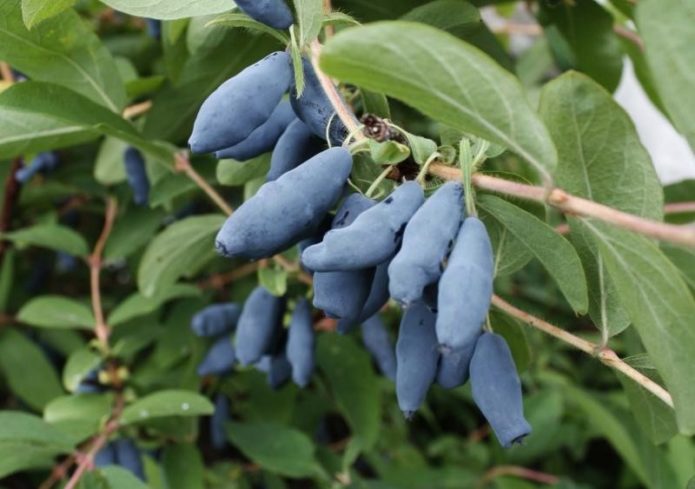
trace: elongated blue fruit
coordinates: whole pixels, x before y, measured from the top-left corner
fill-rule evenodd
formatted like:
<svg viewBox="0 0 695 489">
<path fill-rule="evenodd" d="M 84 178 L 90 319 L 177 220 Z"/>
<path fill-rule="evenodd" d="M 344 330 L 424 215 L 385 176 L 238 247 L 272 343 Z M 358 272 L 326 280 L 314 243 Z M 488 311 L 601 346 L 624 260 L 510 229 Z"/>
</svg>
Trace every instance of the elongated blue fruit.
<svg viewBox="0 0 695 489">
<path fill-rule="evenodd" d="M 118 465 L 128 470 L 141 480 L 145 480 L 144 470 L 140 450 L 131 440 L 122 438 L 113 442 L 114 447 L 116 454 L 116 458 Z"/>
<path fill-rule="evenodd" d="M 484 224 L 477 217 L 469 217 L 464 222 L 460 230 L 446 268 L 439 282 L 438 305 L 438 315 L 436 328 L 438 340 L 444 348 L 458 349 L 472 345 L 478 336 L 489 310 L 492 294 L 494 267 L 492 247 Z"/>
<path fill-rule="evenodd" d="M 462 214 L 461 207 L 463 188 L 460 183 L 448 182 L 436 191 L 412 217 L 405 229 L 402 246 L 389 267 L 390 285 L 390 294 L 396 300 L 405 306 L 423 297 L 423 291 L 426 286 L 439 280 L 443 270 L 443 264 L 452 246 L 461 225 Z"/>
<path fill-rule="evenodd" d="M 257 21 L 277 29 L 288 29 L 294 22 L 292 13 L 283 0 L 235 0 L 236 5 L 245 13 L 250 17 Z"/>
<path fill-rule="evenodd" d="M 19 169 L 15 174 L 16 181 L 20 183 L 27 183 L 32 177 L 38 173 L 45 173 L 51 171 L 56 168 L 59 163 L 58 155 L 54 152 L 44 152 L 37 155 L 29 164 Z"/>
<path fill-rule="evenodd" d="M 216 395 L 214 404 L 215 409 L 210 419 L 210 434 L 212 446 L 217 450 L 222 450 L 227 446 L 226 425 L 230 418 L 230 407 L 229 398 L 224 394 L 220 393 Z"/>
<path fill-rule="evenodd" d="M 267 377 L 268 385 L 275 390 L 279 389 L 292 377 L 292 367 L 284 351 L 271 357 Z"/>
<path fill-rule="evenodd" d="M 225 82 L 212 94 L 203 103 L 195 121 L 189 144 L 193 153 L 205 153 L 217 151 L 236 145 L 248 137 L 254 130 L 267 121 L 289 87 L 292 76 L 289 54 L 283 52 L 275 52 Z"/>
<path fill-rule="evenodd" d="M 322 242 L 306 249 L 301 256 L 303 264 L 314 271 L 343 271 L 363 269 L 379 265 L 392 257 L 400 244 L 403 232 L 407 223 L 424 201 L 424 194 L 418 182 L 410 181 L 397 188 L 388 198 L 361 214 L 350 226 L 329 231 Z"/>
<path fill-rule="evenodd" d="M 145 161 L 142 154 L 135 147 L 128 147 L 124 154 L 124 161 L 127 179 L 130 186 L 133 192 L 133 201 L 138 205 L 144 205 L 148 203 L 149 197 L 150 184 L 145 165 Z"/>
<path fill-rule="evenodd" d="M 322 310 L 330 317 L 344 319 L 352 323 L 359 321 L 363 309 L 371 289 L 375 271 L 374 266 L 363 270 L 327 272 L 317 272 L 314 276 L 314 298 L 313 303 L 315 307 Z M 353 223 L 358 216 L 368 209 L 374 206 L 376 202 L 358 193 L 347 196 L 333 220 L 332 229 L 340 229 L 348 226 Z"/>
<path fill-rule="evenodd" d="M 389 286 L 388 267 L 390 262 L 388 261 L 377 266 L 375 272 L 369 295 L 366 301 L 358 320 L 354 322 L 351 318 L 339 319 L 337 327 L 337 331 L 342 334 L 346 334 L 353 330 L 359 323 L 365 321 L 379 312 L 389 300 Z"/>
<path fill-rule="evenodd" d="M 439 358 L 438 346 L 434 328 L 436 317 L 423 302 L 414 302 L 404 313 L 400 326 L 396 348 L 397 367 L 396 378 L 396 389 L 399 406 L 406 418 L 410 418 L 424 401 L 428 390 L 436 377 Z"/>
<path fill-rule="evenodd" d="M 485 332 L 477 340 L 470 366 L 470 374 L 473 397 L 476 404 L 489 423 L 501 445 L 506 448 L 522 441 L 531 431 L 531 427 L 524 417 L 521 384 L 510 350 L 504 338 L 499 335 Z"/>
<path fill-rule="evenodd" d="M 230 332 L 235 328 L 241 313 L 241 308 L 238 304 L 232 303 L 225 303 L 223 304 L 215 304 L 208 306 L 194 315 L 191 322 L 191 328 L 196 335 L 200 337 L 213 337 Z"/>
<path fill-rule="evenodd" d="M 469 378 L 469 368 L 475 345 L 475 344 L 461 348 L 451 350 L 441 354 L 440 361 L 438 369 L 436 382 L 445 389 L 452 389 L 465 384 Z"/>
<path fill-rule="evenodd" d="M 214 375 L 221 375 L 231 371 L 236 360 L 235 348 L 229 337 L 225 335 L 214 342 L 207 354 L 198 367 L 197 372 L 199 376 Z"/>
<path fill-rule="evenodd" d="M 307 58 L 302 58 L 305 85 L 301 96 L 297 97 L 298 93 L 293 78 L 290 94 L 290 99 L 295 112 L 300 119 L 307 125 L 316 136 L 326 140 L 327 134 L 332 145 L 341 145 L 348 134 L 347 129 L 337 115 L 333 106 L 324 91 L 311 63 Z"/>
<path fill-rule="evenodd" d="M 113 443 L 108 443 L 101 448 L 96 454 L 93 460 L 94 466 L 98 468 L 102 468 L 111 465 L 117 465 L 116 452 Z"/>
<path fill-rule="evenodd" d="M 326 145 L 324 141 L 316 137 L 306 125 L 300 120 L 294 120 L 287 128 L 277 142 L 271 158 L 271 166 L 266 178 L 267 181 L 274 181 L 287 172 L 293 169 L 319 153 L 325 149 Z"/>
<path fill-rule="evenodd" d="M 245 161 L 270 151 L 272 150 L 285 130 L 296 118 L 289 101 L 281 101 L 271 115 L 268 120 L 255 129 L 246 139 L 231 147 L 216 152 L 216 158 L 221 159 L 231 158 L 240 161 Z"/>
<path fill-rule="evenodd" d="M 286 348 L 286 356 L 291 366 L 292 376 L 293 382 L 298 386 L 304 388 L 309 384 L 315 368 L 315 337 L 310 305 L 306 299 L 301 299 L 297 304 L 291 320 Z"/>
<path fill-rule="evenodd" d="M 247 299 L 237 326 L 237 332 L 235 338 L 236 353 L 240 363 L 245 366 L 255 363 L 271 348 L 279 330 L 284 310 L 284 300 L 271 294 L 262 287 L 256 287 Z"/>
<path fill-rule="evenodd" d="M 363 342 L 366 348 L 370 353 L 383 375 L 395 382 L 396 378 L 397 366 L 394 345 L 383 323 L 378 315 L 375 315 L 363 322 L 361 329 Z"/>
<path fill-rule="evenodd" d="M 324 151 L 308 161 L 274 181 L 264 184 L 254 196 L 248 200 L 227 220 L 217 236 L 216 243 L 217 250 L 221 255 L 232 258 L 239 257 L 254 259 L 269 257 L 295 244 L 315 231 L 327 213 L 339 198 L 352 169 L 352 156 L 347 149 L 336 147 Z"/>
</svg>

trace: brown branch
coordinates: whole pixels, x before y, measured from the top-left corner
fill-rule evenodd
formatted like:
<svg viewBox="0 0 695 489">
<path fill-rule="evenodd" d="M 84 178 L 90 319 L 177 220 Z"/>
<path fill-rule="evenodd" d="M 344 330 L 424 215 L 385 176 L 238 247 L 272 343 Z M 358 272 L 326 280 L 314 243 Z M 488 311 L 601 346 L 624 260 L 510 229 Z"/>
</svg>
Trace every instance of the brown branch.
<svg viewBox="0 0 695 489">
<path fill-rule="evenodd" d="M 493 305 L 505 313 L 520 320 L 524 323 L 542 331 L 547 334 L 588 354 L 595 357 L 605 365 L 618 371 L 643 387 L 670 407 L 674 407 L 672 398 L 668 391 L 658 384 L 620 359 L 613 350 L 606 348 L 579 337 L 526 312 L 505 301 L 501 297 L 494 295 L 492 301 Z"/>
<path fill-rule="evenodd" d="M 494 467 L 487 471 L 476 485 L 476 488 L 479 489 L 484 487 L 498 477 L 507 476 L 512 476 L 523 479 L 543 484 L 552 485 L 559 483 L 560 479 L 556 476 L 527 468 L 518 466 L 503 465 Z"/>
<path fill-rule="evenodd" d="M 10 230 L 15 205 L 19 197 L 21 189 L 21 184 L 16 179 L 16 174 L 22 165 L 22 158 L 15 158 L 13 162 L 4 184 L 4 196 L 2 208 L 0 212 L 0 234 Z M 8 243 L 0 237 L 0 261 L 1 261 L 7 247 Z"/>
<path fill-rule="evenodd" d="M 218 290 L 229 284 L 254 273 L 259 269 L 259 262 L 252 262 L 224 273 L 213 275 L 199 282 L 198 286 L 203 289 L 211 289 Z"/>
<path fill-rule="evenodd" d="M 679 202 L 677 203 L 669 203 L 664 206 L 664 212 L 667 214 L 695 213 L 695 202 Z"/>
<path fill-rule="evenodd" d="M 109 197 L 107 201 L 104 223 L 102 231 L 92 253 L 88 259 L 90 270 L 90 279 L 91 299 L 93 312 L 95 319 L 95 335 L 106 352 L 108 349 L 108 341 L 110 332 L 104 317 L 101 298 L 100 283 L 100 275 L 102 264 L 102 255 L 107 240 L 111 232 L 117 213 L 117 202 L 113 197 Z"/>
<path fill-rule="evenodd" d="M 0 76 L 1 74 L 3 80 L 10 83 L 14 83 L 15 79 L 14 74 L 11 68 L 8 63 L 1 61 L 0 62 Z"/>
<path fill-rule="evenodd" d="M 618 36 L 632 43 L 636 46 L 642 51 L 644 51 L 644 43 L 641 37 L 634 31 L 622 25 L 615 25 L 613 28 L 614 33 Z"/>
<path fill-rule="evenodd" d="M 152 101 L 145 101 L 140 103 L 129 106 L 124 109 L 122 114 L 125 119 L 132 119 L 139 116 L 144 114 L 151 110 L 153 104 Z"/>
<path fill-rule="evenodd" d="M 215 204 L 229 217 L 234 211 L 213 187 L 209 185 L 207 181 L 194 169 L 190 163 L 190 160 L 186 152 L 178 152 L 175 157 L 175 170 L 186 174 L 198 187 L 202 189 Z"/>
</svg>

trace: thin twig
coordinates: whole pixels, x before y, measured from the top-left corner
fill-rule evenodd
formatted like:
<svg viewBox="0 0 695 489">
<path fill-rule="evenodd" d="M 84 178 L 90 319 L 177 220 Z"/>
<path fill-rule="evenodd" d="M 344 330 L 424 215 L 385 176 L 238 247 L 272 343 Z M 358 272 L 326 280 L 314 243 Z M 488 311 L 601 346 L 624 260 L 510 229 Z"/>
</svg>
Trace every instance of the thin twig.
<svg viewBox="0 0 695 489">
<path fill-rule="evenodd" d="M 507 465 L 503 465 L 494 467 L 487 471 L 476 485 L 476 488 L 479 489 L 484 487 L 498 477 L 507 476 L 512 476 L 523 479 L 543 484 L 554 485 L 558 483 L 560 479 L 557 476 L 530 469 L 524 467 Z"/>
<path fill-rule="evenodd" d="M 22 165 L 22 158 L 16 158 L 13 162 L 4 184 L 4 195 L 2 207 L 0 211 L 0 233 L 6 232 L 10 230 L 15 205 L 18 199 L 21 189 L 21 185 L 16 179 L 16 174 Z M 0 238 L 0 262 L 8 245 L 6 241 Z"/>
<path fill-rule="evenodd" d="M 100 275 L 102 264 L 102 256 L 105 245 L 113 227 L 117 212 L 117 203 L 114 197 L 109 197 L 107 201 L 104 223 L 102 231 L 92 253 L 88 259 L 90 270 L 90 283 L 92 307 L 95 319 L 95 335 L 106 352 L 108 349 L 108 341 L 110 332 L 105 320 L 102 306 L 100 286 Z"/>
<path fill-rule="evenodd" d="M 198 187 L 202 189 L 219 208 L 229 217 L 234 211 L 213 187 L 209 185 L 207 181 L 196 171 L 190 163 L 188 156 L 185 152 L 176 153 L 175 160 L 175 169 L 180 172 L 185 173 Z"/>
<path fill-rule="evenodd" d="M 614 33 L 618 36 L 632 43 L 640 49 L 640 51 L 644 51 L 644 43 L 641 37 L 634 31 L 622 25 L 615 25 L 613 28 Z"/>
<path fill-rule="evenodd" d="M 145 101 L 143 102 L 126 107 L 123 111 L 123 117 L 126 119 L 132 119 L 148 112 L 152 107 L 152 101 Z"/>
<path fill-rule="evenodd" d="M 679 202 L 677 203 L 669 203 L 664 206 L 664 212 L 667 214 L 695 213 L 695 202 Z"/>
<path fill-rule="evenodd" d="M 259 262 L 252 262 L 231 270 L 225 273 L 213 275 L 199 282 L 198 286 L 203 289 L 212 289 L 217 290 L 221 289 L 228 284 L 255 273 L 259 267 Z"/>
<path fill-rule="evenodd" d="M 326 39 L 330 39 L 335 33 L 335 28 L 332 24 L 325 25 L 324 31 Z M 328 16 L 332 11 L 332 4 L 331 0 L 323 0 L 323 6 L 324 14 Z"/>
<path fill-rule="evenodd" d="M 672 398 L 668 391 L 661 386 L 620 359 L 613 350 L 606 348 L 574 335 L 564 330 L 526 312 L 517 308 L 496 295 L 492 298 L 492 304 L 505 313 L 520 320 L 526 324 L 542 331 L 557 339 L 599 359 L 603 364 L 620 372 L 643 387 L 670 407 L 674 407 Z"/>
<path fill-rule="evenodd" d="M 9 64 L 5 62 L 0 61 L 0 76 L 1 74 L 3 80 L 10 83 L 14 83 L 15 79 L 14 74 Z"/>
<path fill-rule="evenodd" d="M 473 185 L 481 189 L 548 204 L 567 214 L 599 219 L 610 224 L 657 239 L 695 248 L 695 228 L 670 224 L 649 220 L 608 207 L 589 200 L 574 196 L 559 188 L 549 189 L 544 187 L 527 185 L 478 173 L 472 176 Z M 320 69 L 318 61 L 321 47 L 317 41 L 312 46 L 312 63 L 323 88 L 334 107 L 336 112 L 347 128 L 349 133 L 354 133 L 355 140 L 361 140 L 367 137 L 358 130 L 359 126 L 352 111 L 344 104 L 334 84 Z M 439 163 L 432 163 L 429 169 L 430 174 L 448 180 L 461 181 L 460 169 Z"/>
</svg>

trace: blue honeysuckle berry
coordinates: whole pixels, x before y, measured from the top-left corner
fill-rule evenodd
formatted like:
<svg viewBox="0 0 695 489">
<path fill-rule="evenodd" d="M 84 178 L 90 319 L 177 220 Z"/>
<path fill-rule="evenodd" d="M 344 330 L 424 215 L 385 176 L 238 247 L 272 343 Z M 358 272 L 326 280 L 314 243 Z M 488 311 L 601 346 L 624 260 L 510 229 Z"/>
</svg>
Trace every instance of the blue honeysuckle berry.
<svg viewBox="0 0 695 489">
<path fill-rule="evenodd" d="M 240 364 L 245 366 L 250 365 L 260 360 L 262 356 L 268 353 L 278 337 L 285 306 L 284 299 L 273 295 L 262 287 L 256 287 L 246 301 L 239 319 L 235 339 L 236 354 Z"/>
<path fill-rule="evenodd" d="M 138 205 L 142 206 L 148 204 L 149 198 L 150 184 L 146 169 L 144 157 L 140 151 L 133 147 L 128 147 L 124 154 L 124 161 L 127 179 L 130 186 L 133 192 L 133 201 Z"/>
<path fill-rule="evenodd" d="M 241 313 L 242 308 L 236 303 L 225 303 L 221 304 L 213 304 L 206 307 L 194 315 L 191 322 L 191 328 L 196 335 L 200 337 L 215 337 L 233 331 L 236 326 Z"/>
<path fill-rule="evenodd" d="M 286 349 L 286 356 L 291 366 L 293 383 L 302 388 L 306 387 L 309 383 L 313 374 L 315 366 L 315 335 L 314 331 L 310 305 L 306 299 L 301 299 L 297 304 L 293 313 L 288 334 Z"/>
<path fill-rule="evenodd" d="M 369 318 L 363 322 L 361 327 L 363 343 L 373 358 L 382 374 L 394 382 L 396 381 L 397 365 L 394 345 L 387 330 L 378 314 Z"/>
<path fill-rule="evenodd" d="M 276 180 L 284 174 L 298 166 L 326 149 L 326 145 L 324 141 L 316 137 L 306 125 L 302 121 L 297 119 L 290 123 L 282 135 L 278 140 L 272 155 L 270 169 L 266 178 L 268 182 Z"/>
<path fill-rule="evenodd" d="M 235 0 L 236 5 L 245 13 L 253 19 L 276 29 L 288 29 L 294 22 L 292 12 L 283 0 Z"/>
<path fill-rule="evenodd" d="M 210 419 L 210 433 L 212 446 L 217 450 L 222 450 L 228 445 L 225 424 L 230 420 L 230 404 L 229 399 L 224 393 L 218 393 L 215 397 L 214 405 L 215 407 L 213 414 Z"/>
<path fill-rule="evenodd" d="M 121 438 L 113 442 L 117 464 L 126 469 L 141 480 L 145 480 L 144 468 L 143 465 L 141 451 L 130 439 Z"/>
<path fill-rule="evenodd" d="M 199 376 L 216 375 L 221 375 L 227 373 L 232 370 L 236 361 L 236 353 L 230 337 L 225 335 L 214 342 L 208 351 L 205 357 L 198 367 L 197 372 Z"/>
</svg>

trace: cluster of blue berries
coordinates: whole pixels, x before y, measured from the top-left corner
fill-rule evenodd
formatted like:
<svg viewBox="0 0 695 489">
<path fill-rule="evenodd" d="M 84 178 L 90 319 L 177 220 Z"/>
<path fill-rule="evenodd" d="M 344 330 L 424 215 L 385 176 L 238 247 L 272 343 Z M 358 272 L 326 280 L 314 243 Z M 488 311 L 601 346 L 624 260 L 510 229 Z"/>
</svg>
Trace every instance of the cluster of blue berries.
<svg viewBox="0 0 695 489">
<path fill-rule="evenodd" d="M 119 466 L 129 471 L 135 476 L 141 480 L 145 481 L 145 475 L 143 466 L 141 450 L 135 444 L 132 440 L 125 438 L 120 438 L 106 444 L 94 457 L 94 463 L 95 467 L 101 468 L 113 465 Z"/>
<path fill-rule="evenodd" d="M 16 181 L 20 183 L 27 183 L 35 175 L 40 173 L 45 174 L 55 170 L 59 163 L 59 158 L 57 152 L 40 152 L 29 164 L 24 166 L 17 171 L 15 175 Z"/>
<path fill-rule="evenodd" d="M 323 90 L 310 61 L 302 60 L 306 88 L 299 97 L 289 54 L 277 51 L 221 85 L 201 106 L 189 143 L 192 151 L 243 161 L 273 150 L 267 182 L 228 219 L 216 237 L 216 248 L 221 255 L 231 258 L 263 259 L 299 244 L 302 266 L 313 275 L 313 305 L 335 320 L 341 333 L 348 333 L 361 323 L 363 340 L 384 375 L 395 380 L 399 406 L 408 418 L 420 407 L 433 382 L 449 389 L 465 384 L 470 377 L 474 400 L 505 448 L 523 439 L 531 430 L 523 415 L 521 384 L 508 346 L 501 336 L 483 331 L 491 301 L 494 267 L 492 247 L 485 226 L 476 216 L 464 217 L 462 184 L 444 183 L 428 200 L 418 182 L 404 182 L 380 203 L 358 193 L 345 195 L 353 161 L 350 151 L 342 147 L 324 147 L 343 143 L 347 132 Z M 314 335 L 310 307 L 304 299 L 297 303 L 288 332 L 281 326 L 285 301 L 258 287 L 241 310 L 235 305 L 212 306 L 195 317 L 192 327 L 200 336 L 221 335 L 199 368 L 200 375 L 229 373 L 236 362 L 263 370 L 276 388 L 291 377 L 298 386 L 307 386 L 314 368 Z M 252 17 L 276 28 L 287 28 L 292 22 L 292 14 L 282 1 L 240 2 L 239 7 Z M 404 310 L 395 349 L 378 313 L 392 297 Z M 206 326 L 207 322 L 225 322 L 225 328 Z M 340 202 L 336 214 L 328 221 L 329 212 Z M 234 346 L 228 334 L 236 326 Z M 289 101 L 282 100 L 289 91 Z"/>
</svg>

